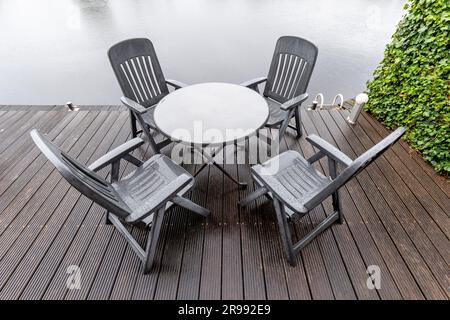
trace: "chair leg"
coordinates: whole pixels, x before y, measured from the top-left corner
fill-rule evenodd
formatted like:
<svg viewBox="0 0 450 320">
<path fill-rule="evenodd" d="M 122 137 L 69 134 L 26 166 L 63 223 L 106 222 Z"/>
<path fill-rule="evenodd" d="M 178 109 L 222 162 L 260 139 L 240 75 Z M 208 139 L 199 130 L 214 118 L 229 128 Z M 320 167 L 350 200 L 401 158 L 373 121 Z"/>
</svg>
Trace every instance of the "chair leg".
<svg viewBox="0 0 450 320">
<path fill-rule="evenodd" d="M 169 139 L 166 139 L 162 141 L 158 143 L 157 142 L 157 147 L 159 150 L 163 149 L 163 148 L 173 142 Z"/>
<path fill-rule="evenodd" d="M 338 213 L 338 221 L 340 225 L 341 223 L 342 225 L 343 221 L 342 209 L 339 196 L 339 190 L 335 190 L 337 191 L 333 193 L 332 196 L 333 209 Z"/>
<path fill-rule="evenodd" d="M 130 116 L 130 120 L 131 128 L 132 138 L 135 138 L 137 135 L 137 133 L 136 118 L 134 114 L 131 110 L 129 110 Z"/>
<path fill-rule="evenodd" d="M 267 144 L 268 147 L 271 147 L 272 143 L 272 142 L 271 138 L 265 135 L 258 132 L 258 134 L 257 132 L 258 141 L 262 141 Z"/>
<path fill-rule="evenodd" d="M 144 133 L 148 139 L 150 145 L 153 152 L 156 153 L 161 153 L 159 148 L 154 139 L 147 124 L 145 122 L 141 116 L 142 115 L 137 115 L 137 118 L 141 126 Z"/>
<path fill-rule="evenodd" d="M 253 192 L 249 195 L 240 201 L 238 202 L 239 206 L 244 207 L 248 205 L 259 197 L 268 193 L 268 191 L 265 187 L 261 187 Z"/>
<path fill-rule="evenodd" d="M 294 114 L 295 110 L 290 110 L 285 120 L 283 121 L 279 130 L 279 142 L 281 145 L 281 142 L 284 136 L 285 132 L 289 125 L 289 123 Z"/>
<path fill-rule="evenodd" d="M 298 252 L 301 250 L 319 235 L 329 227 L 336 221 L 339 219 L 338 213 L 335 211 L 325 219 L 321 222 L 311 231 L 299 241 L 295 244 L 293 248 L 294 252 Z"/>
<path fill-rule="evenodd" d="M 112 223 L 110 220 L 109 216 L 110 216 L 109 210 L 108 212 L 107 210 L 105 217 L 105 224 L 107 225 L 111 225 Z"/>
<path fill-rule="evenodd" d="M 146 248 L 145 254 L 144 269 L 144 274 L 148 274 L 150 271 L 153 265 L 157 247 L 158 238 L 160 233 L 165 210 L 165 206 L 164 206 L 156 212 L 154 214 L 151 227 L 149 233 Z"/>
<path fill-rule="evenodd" d="M 179 196 L 175 196 L 171 201 L 176 204 L 187 209 L 204 217 L 208 217 L 211 211 L 197 204 L 186 198 Z"/>
<path fill-rule="evenodd" d="M 296 266 L 296 257 L 292 242 L 289 226 L 283 204 L 278 201 L 275 197 L 274 199 L 274 205 L 275 209 L 280 233 L 282 240 L 283 246 L 287 257 L 288 263 L 292 266 Z"/>
<path fill-rule="evenodd" d="M 111 177 L 111 183 L 117 182 L 119 180 L 120 170 L 120 160 L 116 160 L 118 161 L 114 161 L 111 166 L 110 179 Z M 108 210 L 106 213 L 105 220 L 105 224 L 107 225 L 111 225 L 112 223 L 110 219 L 110 213 Z"/>
<path fill-rule="evenodd" d="M 343 222 L 343 218 L 341 205 L 339 197 L 339 189 L 332 194 L 332 202 L 334 211 L 337 212 L 338 216 L 338 220 L 341 225 Z M 330 158 L 328 158 L 328 163 L 331 179 L 335 179 L 337 175 L 337 166 L 335 161 Z"/>
<path fill-rule="evenodd" d="M 125 239 L 132 250 L 138 255 L 140 260 L 144 263 L 147 261 L 147 256 L 148 256 L 136 240 L 129 232 L 124 225 L 121 220 L 113 214 L 112 213 L 109 217 L 109 221 L 114 225 L 116 229 Z M 150 235 L 149 234 L 149 239 L 153 239 L 155 237 Z"/>
<path fill-rule="evenodd" d="M 297 107 L 295 111 L 295 119 L 297 135 L 297 138 L 300 138 L 302 136 L 302 132 L 301 119 L 300 108 Z"/>
</svg>

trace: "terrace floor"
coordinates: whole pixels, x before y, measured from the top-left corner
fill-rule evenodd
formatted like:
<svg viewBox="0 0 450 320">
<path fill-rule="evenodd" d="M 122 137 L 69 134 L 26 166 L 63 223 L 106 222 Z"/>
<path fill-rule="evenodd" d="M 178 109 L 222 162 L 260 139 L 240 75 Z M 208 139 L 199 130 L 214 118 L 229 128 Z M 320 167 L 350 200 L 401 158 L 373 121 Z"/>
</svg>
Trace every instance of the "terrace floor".
<svg viewBox="0 0 450 320">
<path fill-rule="evenodd" d="M 191 196 L 197 202 L 211 209 L 212 215 L 206 220 L 189 214 L 183 209 L 175 208 L 166 215 L 157 253 L 157 264 L 152 274 L 143 275 L 140 262 L 121 236 L 112 226 L 104 224 L 104 210 L 73 189 L 34 146 L 28 132 L 33 128 L 38 128 L 64 149 L 85 163 L 89 163 L 112 148 L 129 139 L 128 113 L 123 108 L 113 106 L 85 107 L 76 112 L 53 106 L 0 106 L 0 299 L 450 299 L 450 190 L 448 181 L 441 177 L 402 141 L 397 144 L 343 188 L 341 193 L 345 218 L 344 225 L 335 224 L 304 249 L 298 257 L 298 267 L 289 267 L 284 257 L 271 204 L 263 199 L 248 209 L 238 210 L 237 202 L 253 189 L 248 165 L 226 165 L 226 170 L 251 184 L 247 190 L 240 190 L 215 168 L 204 170 L 197 178 L 197 185 Z M 304 132 L 318 134 L 352 157 L 360 154 L 389 133 L 384 127 L 364 112 L 354 127 L 348 125 L 342 113 L 334 111 L 303 112 Z M 295 236 L 302 236 L 331 211 L 331 202 L 326 202 L 293 226 Z M 288 133 L 281 148 L 295 149 L 308 156 L 315 151 L 303 138 L 296 140 Z M 381 290 L 368 290 L 366 282 L 368 277 L 366 268 L 375 264 L 381 269 Z M 67 290 L 67 268 L 73 264 L 81 269 L 81 289 Z M 150 156 L 145 145 L 135 153 L 143 159 Z M 146 236 L 144 231 L 136 228 L 131 232 L 143 242 Z M 130 171 L 131 165 L 123 165 L 123 172 Z M 194 172 L 194 165 L 188 165 L 187 169 Z M 106 178 L 108 171 L 100 171 Z"/>
</svg>

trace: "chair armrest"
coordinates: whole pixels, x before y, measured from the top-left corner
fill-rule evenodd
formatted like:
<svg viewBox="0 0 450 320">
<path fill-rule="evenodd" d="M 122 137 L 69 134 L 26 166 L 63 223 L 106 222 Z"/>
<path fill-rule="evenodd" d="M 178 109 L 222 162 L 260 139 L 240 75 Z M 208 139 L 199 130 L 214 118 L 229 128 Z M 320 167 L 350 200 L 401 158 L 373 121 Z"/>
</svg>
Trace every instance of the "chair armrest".
<svg viewBox="0 0 450 320">
<path fill-rule="evenodd" d="M 242 86 L 250 88 L 257 86 L 257 85 L 266 81 L 267 81 L 267 77 L 258 77 L 260 78 L 251 79 L 253 80 L 246 81 L 240 84 Z"/>
<path fill-rule="evenodd" d="M 174 180 L 169 183 L 165 186 L 161 188 L 159 188 L 155 195 L 152 198 L 145 202 L 145 207 L 148 208 L 148 211 L 140 216 L 135 218 L 133 221 L 127 221 L 130 222 L 135 222 L 140 221 L 146 218 L 150 215 L 157 209 L 164 205 L 174 197 L 182 190 L 191 182 L 193 178 L 187 174 L 183 173 Z"/>
<path fill-rule="evenodd" d="M 348 166 L 354 161 L 346 155 L 335 147 L 323 139 L 313 134 L 306 137 L 307 141 L 320 150 L 320 152 L 331 158 L 337 162 L 343 164 L 344 166 Z"/>
<path fill-rule="evenodd" d="M 139 147 L 144 144 L 144 140 L 140 138 L 135 138 L 130 140 L 123 144 L 110 151 L 106 154 L 98 159 L 89 166 L 88 168 L 93 171 L 97 171 L 122 158 L 128 154 L 135 149 Z"/>
<path fill-rule="evenodd" d="M 138 103 L 131 99 L 124 97 L 121 98 L 122 103 L 126 106 L 132 111 L 138 114 L 142 114 L 148 111 L 147 109 Z"/>
<path fill-rule="evenodd" d="M 308 97 L 308 93 L 304 93 L 289 100 L 284 103 L 280 106 L 281 109 L 285 111 L 291 110 L 291 109 L 301 105 Z"/>
<path fill-rule="evenodd" d="M 176 80 L 169 79 L 165 79 L 166 83 L 176 89 L 176 90 L 187 86 L 187 84 L 185 84 Z"/>
</svg>

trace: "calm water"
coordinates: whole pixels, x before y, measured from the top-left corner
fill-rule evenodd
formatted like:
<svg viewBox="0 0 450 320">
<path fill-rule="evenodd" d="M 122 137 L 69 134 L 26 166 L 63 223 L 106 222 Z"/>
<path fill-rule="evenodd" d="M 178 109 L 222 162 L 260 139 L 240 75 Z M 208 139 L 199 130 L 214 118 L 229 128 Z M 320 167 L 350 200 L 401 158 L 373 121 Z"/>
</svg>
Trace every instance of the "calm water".
<svg viewBox="0 0 450 320">
<path fill-rule="evenodd" d="M 62 104 L 69 100 L 77 104 L 118 104 L 121 94 L 107 59 L 106 52 L 111 45 L 123 39 L 134 37 L 148 37 L 153 41 L 164 72 L 167 78 L 173 78 L 188 83 L 215 81 L 238 83 L 267 73 L 276 39 L 282 35 L 296 35 L 309 39 L 319 47 L 319 57 L 308 90 L 312 96 L 319 91 L 326 93 L 325 100 L 330 100 L 337 91 L 343 93 L 345 98 L 353 96 L 365 88 L 365 84 L 382 57 L 384 48 L 402 15 L 405 0 L 349 0 L 345 1 L 319 0 L 145 0 L 0 0 L 0 104 Z"/>
</svg>

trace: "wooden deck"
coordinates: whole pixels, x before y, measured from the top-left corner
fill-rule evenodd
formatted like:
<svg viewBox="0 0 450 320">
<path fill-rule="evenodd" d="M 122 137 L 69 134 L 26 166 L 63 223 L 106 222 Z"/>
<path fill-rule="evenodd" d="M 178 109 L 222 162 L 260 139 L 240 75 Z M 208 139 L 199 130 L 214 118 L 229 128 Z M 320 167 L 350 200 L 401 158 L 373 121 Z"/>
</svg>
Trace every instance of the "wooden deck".
<svg viewBox="0 0 450 320">
<path fill-rule="evenodd" d="M 189 214 L 183 209 L 175 208 L 166 216 L 157 255 L 157 266 L 151 275 L 142 275 L 140 262 L 117 231 L 103 222 L 104 210 L 74 190 L 34 146 L 28 134 L 31 128 L 37 128 L 82 162 L 88 163 L 129 138 L 128 113 L 120 107 L 108 106 L 83 108 L 77 112 L 68 112 L 62 107 L 48 106 L 0 106 L 0 299 L 450 299 L 450 191 L 448 181 L 436 175 L 431 168 L 403 142 L 397 144 L 342 189 L 345 224 L 334 225 L 305 248 L 298 257 L 298 267 L 292 268 L 287 264 L 282 251 L 272 206 L 263 199 L 249 209 L 238 210 L 237 201 L 253 189 L 247 165 L 225 165 L 233 175 L 249 182 L 251 186 L 246 190 L 239 190 L 214 167 L 199 174 L 192 199 L 212 210 L 212 215 L 205 220 Z M 340 112 L 304 112 L 303 121 L 305 132 L 318 134 L 352 157 L 360 154 L 389 133 L 385 128 L 367 114 L 360 116 L 358 125 L 350 127 Z M 331 210 L 331 202 L 326 202 L 296 224 L 293 231 L 297 237 L 306 233 Z M 296 140 L 288 133 L 281 148 L 297 149 L 308 157 L 315 151 L 303 138 Z M 381 268 L 381 290 L 368 290 L 366 269 L 371 264 Z M 68 278 L 67 269 L 71 264 L 81 268 L 81 290 L 68 290 L 66 284 Z M 137 156 L 147 159 L 150 155 L 146 147 L 136 151 Z M 135 228 L 132 232 L 143 242 L 147 233 Z M 132 170 L 131 165 L 124 166 L 122 172 Z M 194 164 L 187 167 L 193 173 Z M 109 172 L 100 171 L 106 177 Z"/>
</svg>

